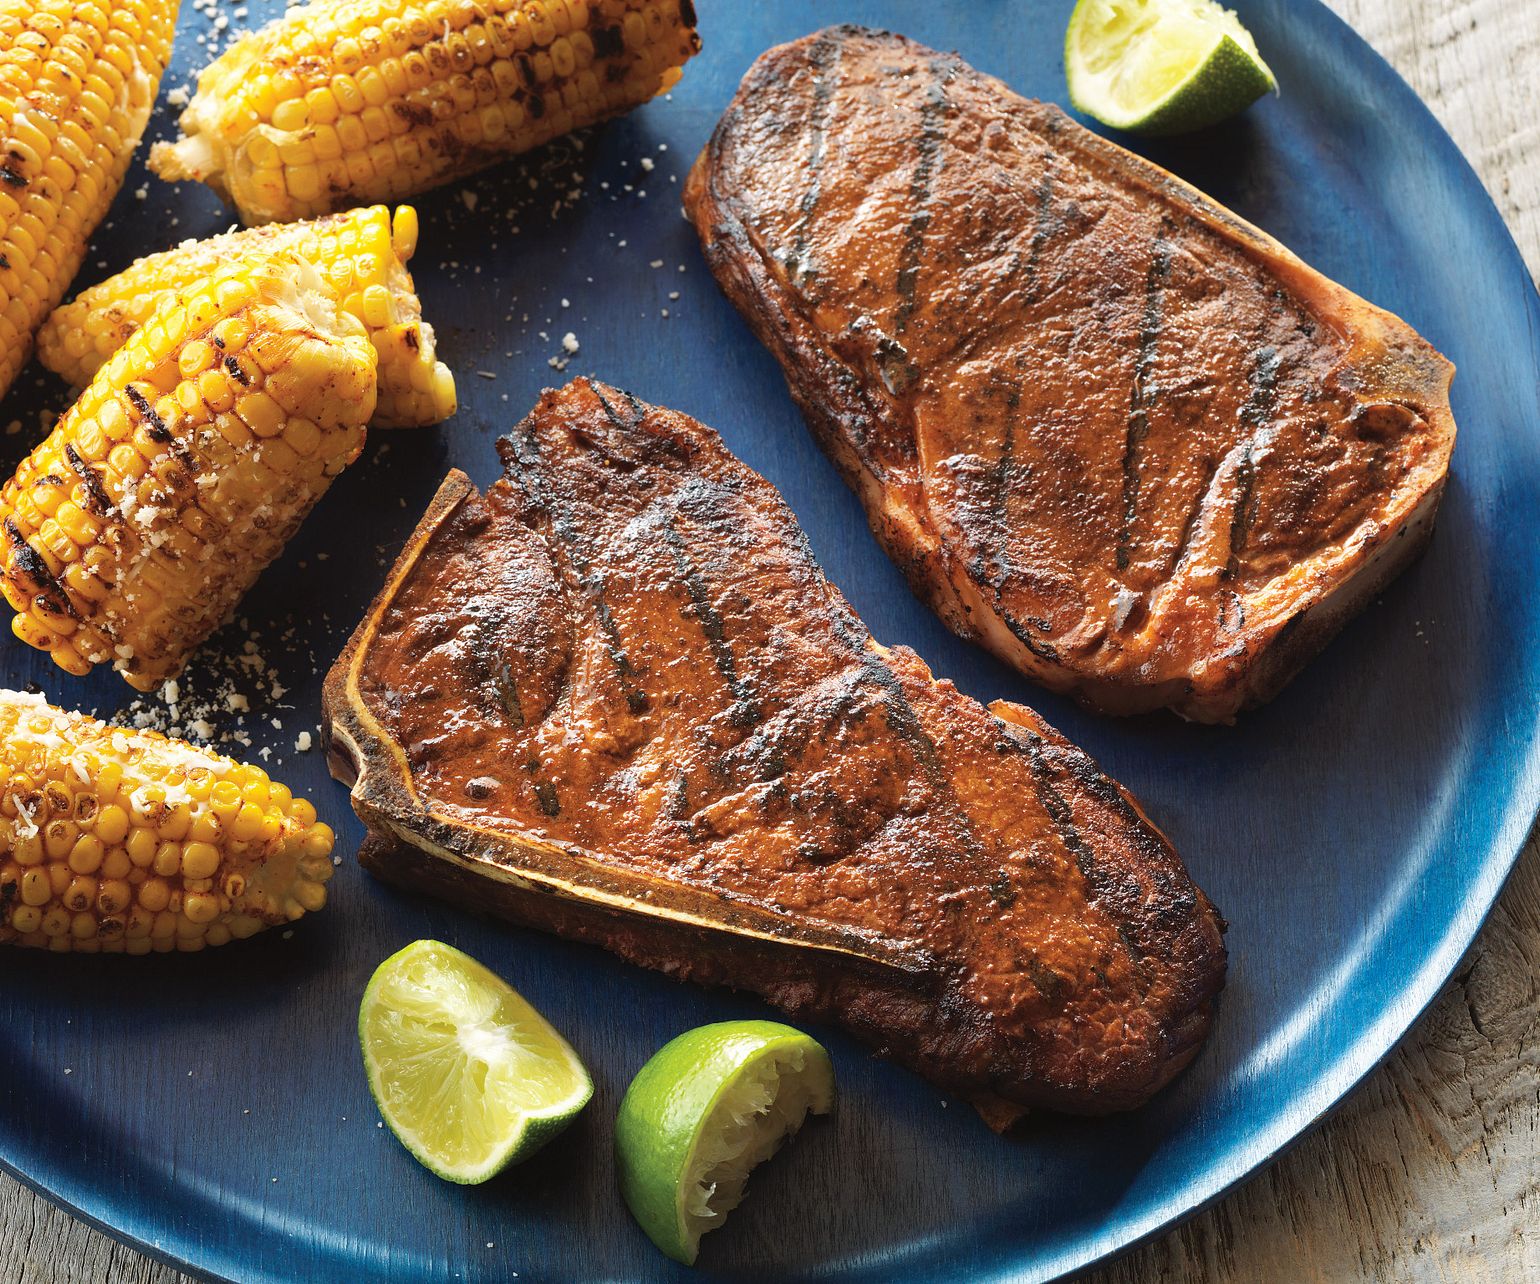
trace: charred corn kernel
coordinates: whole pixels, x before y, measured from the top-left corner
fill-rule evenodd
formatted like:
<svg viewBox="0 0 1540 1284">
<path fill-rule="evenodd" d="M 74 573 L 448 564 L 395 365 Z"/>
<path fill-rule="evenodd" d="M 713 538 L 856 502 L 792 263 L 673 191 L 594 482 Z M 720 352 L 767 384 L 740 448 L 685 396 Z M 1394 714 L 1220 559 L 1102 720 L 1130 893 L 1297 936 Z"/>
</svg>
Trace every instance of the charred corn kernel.
<svg viewBox="0 0 1540 1284">
<path fill-rule="evenodd" d="M 78 832 L 72 821 L 55 820 L 48 823 L 43 832 L 45 859 L 51 862 L 63 860 L 73 848 Z"/>
<path fill-rule="evenodd" d="M 70 881 L 64 893 L 63 900 L 65 907 L 71 911 L 83 911 L 94 905 L 98 889 L 96 880 L 87 876 L 78 876 Z"/>
<path fill-rule="evenodd" d="M 302 259 L 278 254 L 261 260 L 239 260 L 156 314 L 100 369 L 81 398 L 0 490 L 0 582 L 17 613 L 12 631 L 74 674 L 109 662 L 137 689 L 150 690 L 179 671 L 189 654 L 231 610 L 342 468 L 358 456 L 375 402 L 376 356 L 360 321 L 340 308 L 336 295 L 314 267 Z M 241 391 L 230 414 L 214 413 L 182 373 L 181 358 L 198 344 L 215 351 Z M 91 429 L 121 413 L 132 432 L 99 463 L 88 462 L 79 447 Z M 45 515 L 67 502 L 92 517 L 97 527 L 89 545 L 74 544 L 65 528 Z M 301 413 L 318 437 L 304 464 L 279 435 Z M 65 563 L 85 568 L 100 591 L 83 592 L 80 579 L 63 571 Z M 226 418 L 244 421 L 238 446 L 223 429 Z"/>
<path fill-rule="evenodd" d="M 677 83 L 684 63 L 700 49 L 691 0 L 316 0 L 238 41 L 200 74 L 197 91 L 181 118 L 182 139 L 152 148 L 150 167 L 164 179 L 203 181 L 236 207 L 246 224 L 303 218 L 366 201 L 395 199 L 442 184 L 645 102 Z"/>
<path fill-rule="evenodd" d="M 310 806 L 255 768 L 148 731 L 129 731 L 53 707 L 35 696 L 0 690 L 0 944 L 123 952 L 190 950 L 247 936 L 265 926 L 285 923 L 324 906 L 335 837 Z M 200 819 L 216 794 L 233 797 L 238 821 L 259 834 L 252 839 L 165 841 L 157 833 L 180 812 Z M 195 782 L 208 786 L 200 798 L 185 786 Z M 107 844 L 102 826 L 120 842 Z M 240 818 L 259 811 L 255 824 Z M 70 818 L 89 816 L 84 827 Z"/>
<path fill-rule="evenodd" d="M 110 916 L 120 914 L 128 908 L 132 895 L 130 885 L 122 879 L 109 879 L 102 882 L 98 891 L 96 907 L 101 914 Z"/>
<path fill-rule="evenodd" d="M 118 191 L 149 117 L 170 51 L 177 8 L 176 0 L 0 0 L 0 397 L 4 394 L 29 356 L 34 331 L 61 298 L 81 264 L 90 237 Z"/>
<path fill-rule="evenodd" d="M 191 824 L 191 816 L 186 808 L 169 808 L 163 808 L 155 823 L 155 833 L 163 840 L 179 841 L 187 837 Z"/>
<path fill-rule="evenodd" d="M 363 321 L 378 357 L 379 394 L 372 424 L 381 427 L 427 426 L 448 418 L 456 409 L 455 384 L 449 368 L 436 359 L 435 331 L 421 317 L 421 306 L 407 265 L 417 246 L 417 214 L 411 206 L 399 206 L 393 215 L 383 204 L 297 223 L 268 225 L 194 241 L 142 259 L 55 310 L 38 334 L 38 354 L 44 365 L 80 387 L 146 322 L 234 259 L 290 252 L 308 261 L 325 277 L 346 310 Z M 219 414 L 230 410 L 240 390 L 215 343 L 189 343 L 178 357 L 183 388 Z M 313 454 L 319 435 L 306 420 L 307 429 L 289 444 L 301 455 Z"/>
</svg>

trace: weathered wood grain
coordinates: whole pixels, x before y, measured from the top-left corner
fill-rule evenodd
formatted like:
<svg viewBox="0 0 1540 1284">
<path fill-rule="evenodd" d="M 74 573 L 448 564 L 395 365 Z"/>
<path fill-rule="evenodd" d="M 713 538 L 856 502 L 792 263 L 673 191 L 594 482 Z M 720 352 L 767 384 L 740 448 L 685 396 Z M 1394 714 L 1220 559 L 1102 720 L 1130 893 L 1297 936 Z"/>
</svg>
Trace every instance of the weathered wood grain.
<svg viewBox="0 0 1540 1284">
<path fill-rule="evenodd" d="M 1458 1281 L 1484 1284 L 1540 1278 L 1540 850 L 1533 842 L 1461 973 L 1403 1046 L 1334 1119 L 1268 1172 L 1191 1223 L 1090 1277 L 1098 1284 L 1265 1284 L 1272 1281 Z M 1540 273 L 1540 0 L 1328 0 L 1411 82 L 1470 158 L 1512 228 L 1532 272 Z M 0 1176 L 0 1280 L 22 1284 L 173 1284 L 186 1278 L 120 1246 Z"/>
</svg>

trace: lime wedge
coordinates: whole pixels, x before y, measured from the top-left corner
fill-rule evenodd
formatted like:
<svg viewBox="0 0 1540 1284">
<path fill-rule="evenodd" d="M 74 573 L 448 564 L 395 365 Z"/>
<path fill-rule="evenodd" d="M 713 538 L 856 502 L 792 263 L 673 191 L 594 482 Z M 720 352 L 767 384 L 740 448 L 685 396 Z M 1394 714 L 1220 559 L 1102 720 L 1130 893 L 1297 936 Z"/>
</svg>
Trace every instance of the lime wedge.
<svg viewBox="0 0 1540 1284">
<path fill-rule="evenodd" d="M 526 1158 L 569 1125 L 593 1094 L 591 1078 L 571 1047 L 513 988 L 465 953 L 435 940 L 419 940 L 383 961 L 368 983 L 360 1008 L 359 1031 L 368 1083 L 384 1120 L 410 1152 L 425 1166 L 448 1181 L 471 1184 L 485 1181 L 510 1164 Z"/>
<path fill-rule="evenodd" d="M 1254 39 L 1233 13 L 1211 0 L 1078 0 L 1066 33 L 1065 62 L 1071 103 L 1079 110 L 1115 128 L 1150 135 L 1180 133 L 1205 127 L 1242 111 L 1263 94 L 1277 89 L 1275 79 L 1258 52 Z"/>
<path fill-rule="evenodd" d="M 622 1102 L 616 1124 L 617 1169 L 623 1197 L 644 1231 L 664 1254 L 689 1266 L 695 1262 L 702 1234 L 719 1226 L 743 1197 L 749 1172 L 799 1129 L 808 1112 L 826 1115 L 833 1105 L 834 1078 L 827 1052 L 813 1038 L 782 1024 L 761 1021 L 736 1021 L 698 1027 L 671 1040 L 637 1073 Z"/>
</svg>

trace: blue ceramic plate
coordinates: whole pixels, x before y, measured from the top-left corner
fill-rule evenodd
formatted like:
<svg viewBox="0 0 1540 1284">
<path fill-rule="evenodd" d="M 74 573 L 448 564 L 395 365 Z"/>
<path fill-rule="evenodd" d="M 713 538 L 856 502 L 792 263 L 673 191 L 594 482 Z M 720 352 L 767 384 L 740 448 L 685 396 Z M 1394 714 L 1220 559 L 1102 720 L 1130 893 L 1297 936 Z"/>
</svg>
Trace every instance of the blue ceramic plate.
<svg viewBox="0 0 1540 1284">
<path fill-rule="evenodd" d="M 908 643 L 972 694 L 1030 701 L 1145 801 L 1229 919 L 1233 968 L 1209 1044 L 1189 1073 L 1141 1113 L 1099 1121 L 1042 1118 L 1008 1140 L 990 1133 L 970 1109 L 828 1029 L 842 1104 L 755 1178 L 752 1196 L 688 1275 L 652 1250 L 618 1200 L 610 1158 L 612 1114 L 629 1077 L 666 1038 L 708 1020 L 765 1015 L 757 1001 L 680 985 L 586 949 L 386 891 L 345 860 L 328 909 L 295 929 L 201 956 L 119 960 L 6 954 L 0 1000 L 0 1160 L 53 1199 L 160 1257 L 212 1278 L 248 1281 L 831 1279 L 1044 1280 L 1107 1255 L 1195 1210 L 1296 1140 L 1384 1056 L 1446 979 L 1496 898 L 1538 806 L 1540 581 L 1540 304 L 1514 246 L 1474 175 L 1413 93 L 1326 8 L 1299 0 L 1255 0 L 1240 7 L 1284 90 L 1227 128 L 1147 153 L 1273 233 L 1331 276 L 1409 320 L 1459 365 L 1453 400 L 1462 435 L 1432 549 L 1269 706 L 1231 730 L 1095 717 L 1034 688 L 949 632 L 912 597 L 794 412 L 779 372 L 711 282 L 678 207 L 683 174 L 755 54 L 837 18 L 886 25 L 962 54 L 1025 93 L 1065 100 L 1059 51 L 1069 0 L 708 3 L 701 4 L 705 50 L 673 95 L 568 146 L 423 199 L 417 281 L 461 386 L 464 409 L 443 430 L 378 435 L 187 679 L 188 700 L 209 698 L 233 672 L 253 711 L 218 719 L 271 751 L 271 770 L 314 800 L 350 855 L 361 832 L 319 752 L 296 752 L 299 731 L 317 732 L 321 675 L 382 579 L 385 566 L 451 463 L 485 483 L 495 475 L 493 438 L 533 404 L 569 331 L 581 345 L 567 373 L 590 372 L 699 417 L 784 491 L 829 573 L 883 641 Z M 420 935 L 453 941 L 508 977 L 570 1038 L 593 1071 L 598 1095 L 578 1124 L 533 1163 L 474 1190 L 433 1179 L 377 1124 L 354 1043 L 355 1004 L 375 963 Z M 231 218 L 202 190 L 174 191 L 134 172 L 81 282 L 182 237 L 221 230 Z M 58 702 L 112 713 L 128 703 L 115 677 L 73 681 L 16 643 L 0 651 L 9 682 L 38 681 Z M 36 436 L 36 411 L 64 404 L 62 389 L 27 378 L 0 415 L 24 420 L 12 456 Z M 212 23 L 188 8 L 170 88 L 201 66 Z M 287 693 L 275 702 L 253 669 L 233 663 L 249 635 Z M 249 0 L 253 19 L 282 7 Z"/>
</svg>

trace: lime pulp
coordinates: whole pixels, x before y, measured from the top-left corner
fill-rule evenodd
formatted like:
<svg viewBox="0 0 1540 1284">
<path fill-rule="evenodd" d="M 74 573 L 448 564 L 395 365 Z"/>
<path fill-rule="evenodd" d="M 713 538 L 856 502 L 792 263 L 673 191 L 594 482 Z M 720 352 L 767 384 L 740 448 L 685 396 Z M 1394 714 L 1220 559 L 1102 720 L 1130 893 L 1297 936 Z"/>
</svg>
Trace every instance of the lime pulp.
<svg viewBox="0 0 1540 1284">
<path fill-rule="evenodd" d="M 1212 0 L 1078 0 L 1066 33 L 1065 62 L 1071 102 L 1079 110 L 1117 129 L 1146 134 L 1171 134 L 1205 127 L 1238 113 L 1268 91 L 1276 91 L 1276 83 L 1253 38 L 1233 12 Z"/>
<path fill-rule="evenodd" d="M 592 1097 L 591 1078 L 571 1047 L 511 986 L 465 953 L 437 941 L 419 940 L 385 960 L 373 974 L 360 1005 L 359 1032 L 368 1084 L 384 1121 L 419 1162 L 446 1180 L 469 1184 L 483 1182 L 507 1166 L 527 1158 L 567 1126 Z"/>
</svg>

